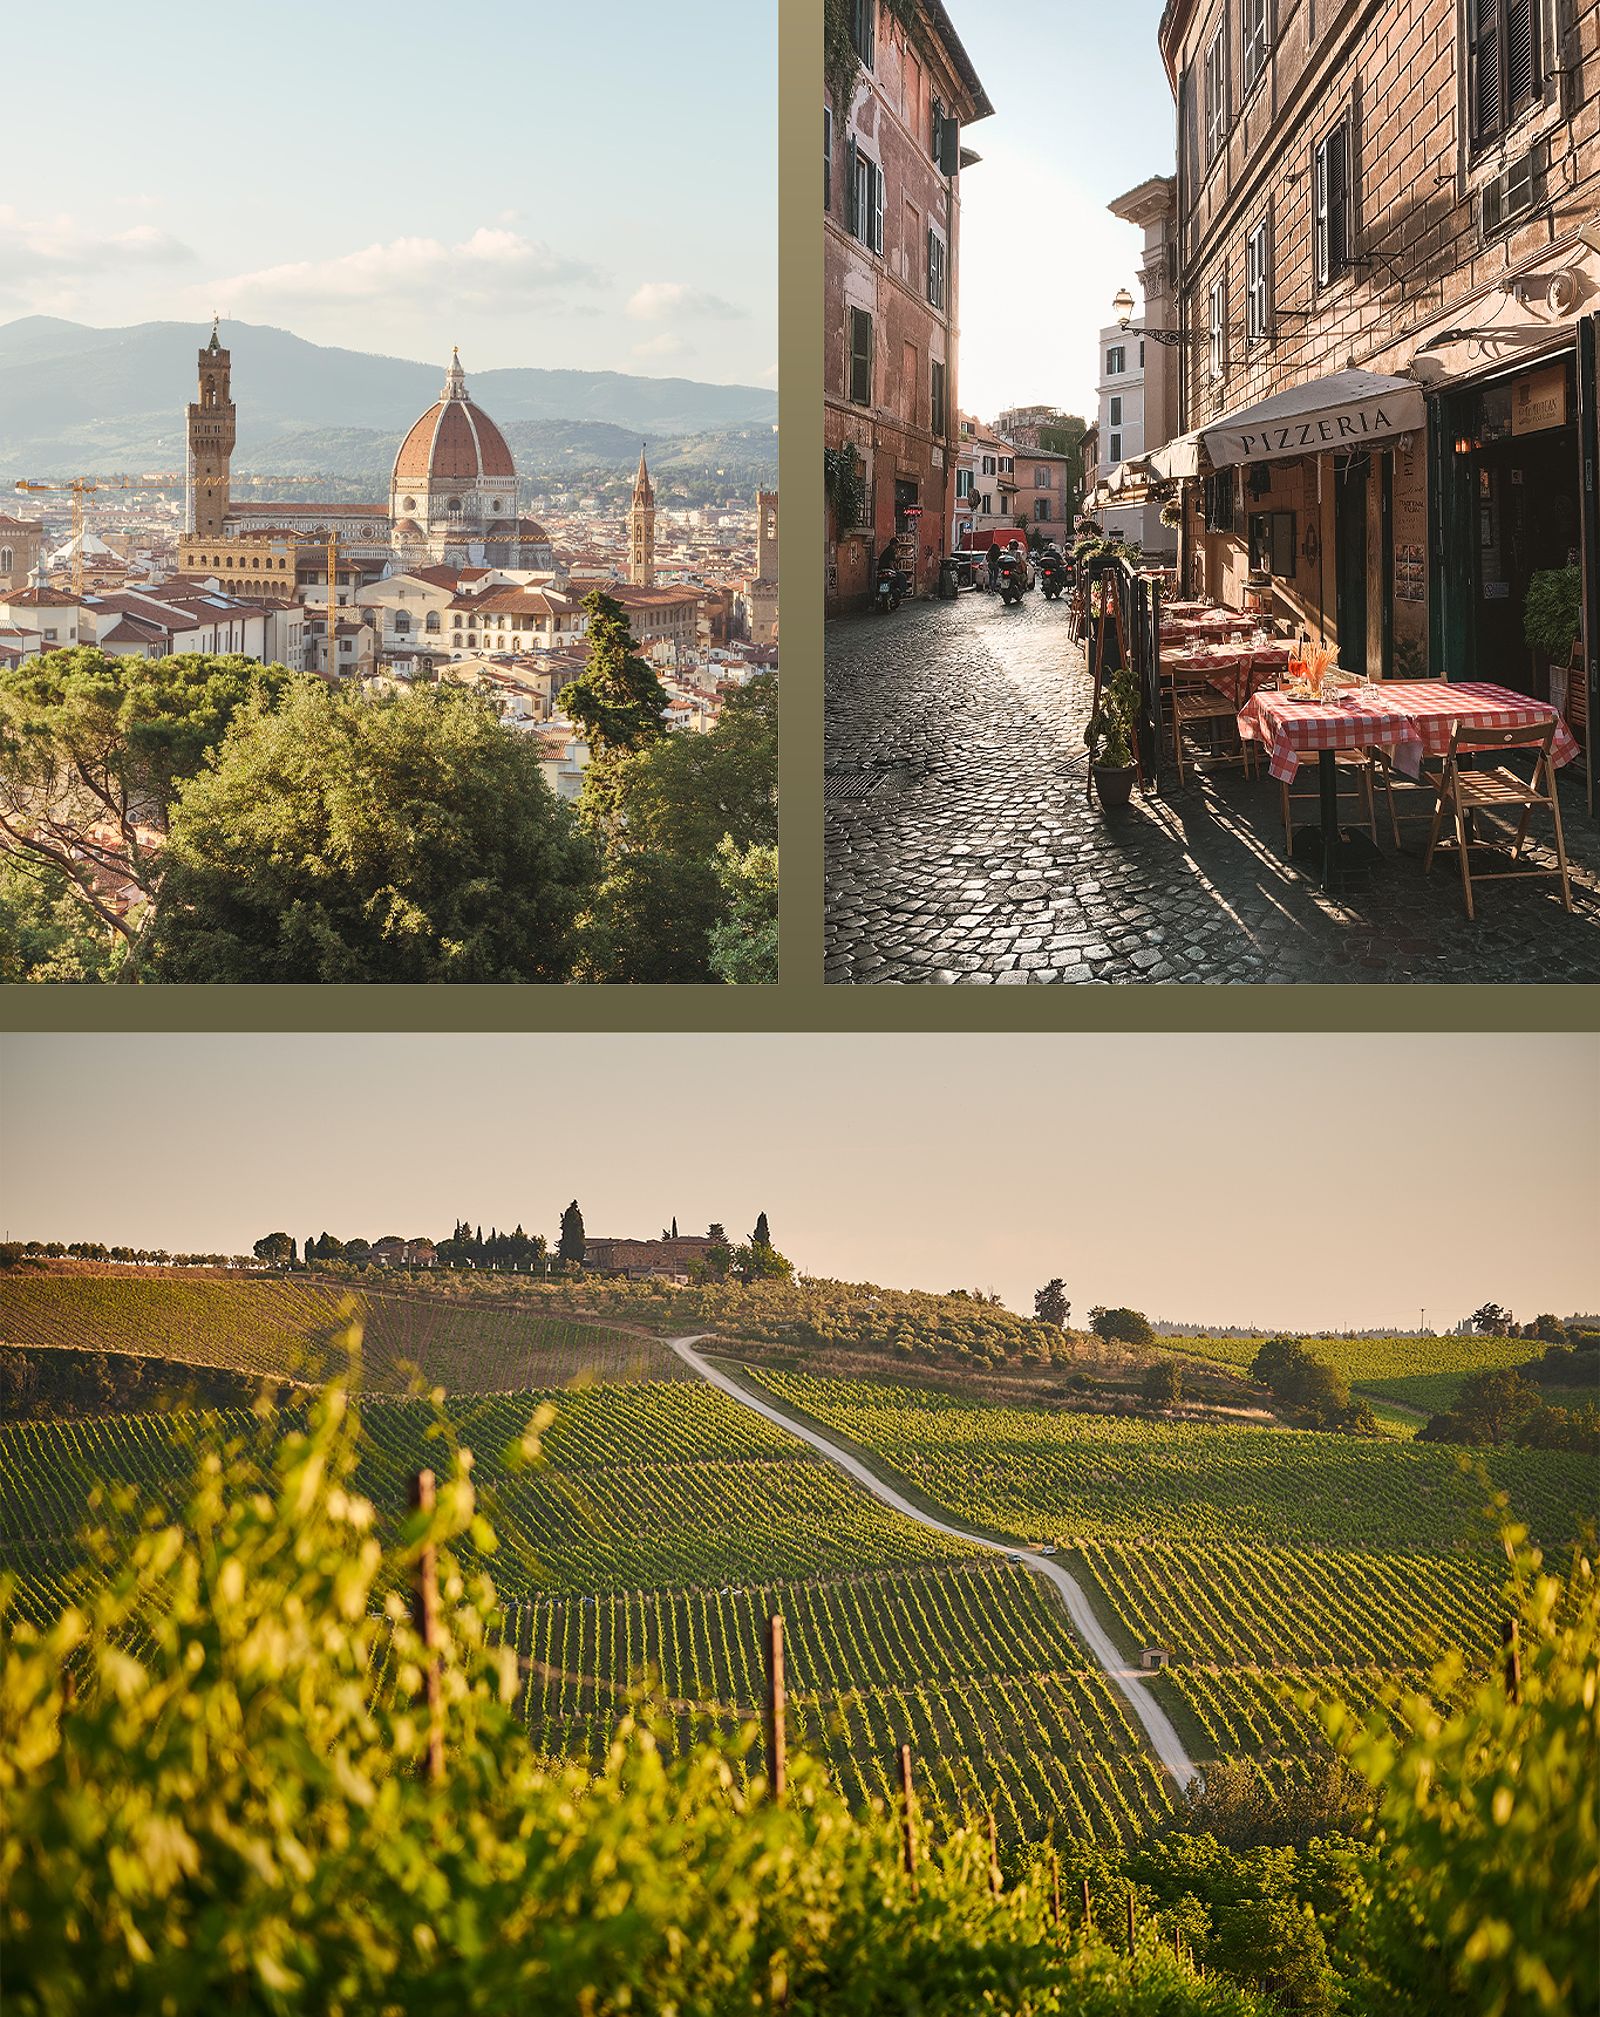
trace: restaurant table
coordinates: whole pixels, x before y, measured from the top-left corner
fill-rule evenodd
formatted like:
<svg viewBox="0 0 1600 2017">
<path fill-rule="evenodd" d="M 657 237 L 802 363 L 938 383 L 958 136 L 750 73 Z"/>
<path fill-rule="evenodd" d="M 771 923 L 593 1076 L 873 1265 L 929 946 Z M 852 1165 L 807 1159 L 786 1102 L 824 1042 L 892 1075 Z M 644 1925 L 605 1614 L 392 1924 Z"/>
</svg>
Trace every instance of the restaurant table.
<svg viewBox="0 0 1600 2017">
<path fill-rule="evenodd" d="M 1313 754 L 1318 757 L 1321 805 L 1319 862 L 1321 887 L 1330 892 L 1344 887 L 1348 875 L 1350 843 L 1341 839 L 1338 824 L 1336 751 L 1392 748 L 1398 769 L 1418 779 L 1425 756 L 1444 754 L 1456 723 L 1474 727 L 1541 729 L 1553 716 L 1558 726 L 1551 753 L 1558 766 L 1576 757 L 1579 748 L 1563 720 L 1548 704 L 1486 682 L 1396 681 L 1341 689 L 1333 698 L 1319 702 L 1292 699 L 1281 691 L 1264 689 L 1253 695 L 1237 717 L 1240 737 L 1258 740 L 1269 752 L 1269 773 L 1281 782 L 1291 782 L 1301 760 Z"/>
</svg>

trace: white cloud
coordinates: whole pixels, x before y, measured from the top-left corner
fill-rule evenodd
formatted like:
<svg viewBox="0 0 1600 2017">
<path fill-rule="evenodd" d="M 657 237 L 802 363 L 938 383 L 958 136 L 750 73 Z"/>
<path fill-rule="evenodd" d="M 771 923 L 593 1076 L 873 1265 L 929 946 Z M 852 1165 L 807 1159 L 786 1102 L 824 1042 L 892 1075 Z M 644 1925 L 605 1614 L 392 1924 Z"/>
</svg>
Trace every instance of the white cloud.
<svg viewBox="0 0 1600 2017">
<path fill-rule="evenodd" d="M 169 233 L 147 223 L 112 232 L 92 230 L 66 214 L 48 218 L 28 218 L 12 206 L 0 204 L 0 299 L 37 311 L 60 312 L 71 309 L 89 285 L 129 269 L 180 265 L 194 261 L 193 249 Z"/>
<path fill-rule="evenodd" d="M 641 285 L 629 299 L 626 312 L 630 318 L 645 321 L 689 319 L 731 320 L 744 318 L 745 311 L 716 295 L 680 282 L 649 282 Z"/>
<path fill-rule="evenodd" d="M 661 358 L 685 355 L 690 348 L 682 338 L 668 331 L 663 331 L 655 336 L 633 346 L 633 355 L 642 358 Z"/>
<path fill-rule="evenodd" d="M 467 307 L 512 307 L 537 299 L 543 301 L 565 286 L 598 286 L 604 276 L 589 264 L 558 254 L 547 245 L 502 226 L 482 226 L 456 245 L 425 237 L 400 238 L 327 259 L 290 262 L 209 281 L 201 293 L 227 301 L 232 312 L 359 303 L 452 303 Z"/>
</svg>

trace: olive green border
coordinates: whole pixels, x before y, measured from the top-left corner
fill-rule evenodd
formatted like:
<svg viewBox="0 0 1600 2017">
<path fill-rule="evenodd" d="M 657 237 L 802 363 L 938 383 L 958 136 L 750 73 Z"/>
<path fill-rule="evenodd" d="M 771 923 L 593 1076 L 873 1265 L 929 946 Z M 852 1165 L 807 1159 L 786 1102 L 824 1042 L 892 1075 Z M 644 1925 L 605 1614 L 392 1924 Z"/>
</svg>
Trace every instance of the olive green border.
<svg viewBox="0 0 1600 2017">
<path fill-rule="evenodd" d="M 0 987 L 0 1028 L 79 1030 L 867 1030 L 1593 1030 L 1600 1026 L 1600 986 L 1225 986 L 1137 985 L 1002 989 L 822 987 L 823 511 L 820 417 L 822 412 L 822 230 L 818 201 L 822 0 L 775 0 L 779 8 L 779 172 L 783 222 L 780 250 L 780 489 L 787 534 L 782 564 L 781 985 L 776 988 L 413 988 L 305 987 L 128 988 Z"/>
</svg>

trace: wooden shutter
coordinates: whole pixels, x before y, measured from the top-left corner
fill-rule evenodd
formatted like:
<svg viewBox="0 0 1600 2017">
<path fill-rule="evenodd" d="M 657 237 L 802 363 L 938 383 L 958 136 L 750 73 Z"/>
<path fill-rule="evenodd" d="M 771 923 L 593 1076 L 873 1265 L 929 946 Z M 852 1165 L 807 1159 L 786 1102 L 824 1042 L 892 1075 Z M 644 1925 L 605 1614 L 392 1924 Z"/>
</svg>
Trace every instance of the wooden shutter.
<svg viewBox="0 0 1600 2017">
<path fill-rule="evenodd" d="M 867 312 L 852 308 L 850 325 L 851 341 L 851 371 L 850 394 L 853 403 L 871 405 L 871 376 L 872 318 Z"/>
<path fill-rule="evenodd" d="M 1502 67 L 1501 0 L 1468 0 L 1470 18 L 1469 41 L 1469 85 L 1471 129 L 1474 142 L 1480 142 L 1499 133 L 1502 121 Z"/>
<path fill-rule="evenodd" d="M 886 186 L 882 168 L 873 162 L 869 167 L 872 194 L 871 203 L 871 247 L 873 251 L 881 254 L 884 247 L 884 207 Z"/>
<path fill-rule="evenodd" d="M 1517 118 L 1537 98 L 1539 86 L 1537 0 L 1506 0 L 1504 29 L 1505 47 L 1506 115 L 1508 122 Z"/>
<path fill-rule="evenodd" d="M 862 236 L 858 184 L 858 143 L 853 133 L 848 137 L 846 164 L 847 218 L 848 228 L 852 236 L 858 237 Z"/>
<path fill-rule="evenodd" d="M 1335 128 L 1330 138 L 1328 202 L 1329 226 L 1329 261 L 1330 277 L 1344 268 L 1350 255 L 1350 125 L 1347 119 Z"/>
</svg>

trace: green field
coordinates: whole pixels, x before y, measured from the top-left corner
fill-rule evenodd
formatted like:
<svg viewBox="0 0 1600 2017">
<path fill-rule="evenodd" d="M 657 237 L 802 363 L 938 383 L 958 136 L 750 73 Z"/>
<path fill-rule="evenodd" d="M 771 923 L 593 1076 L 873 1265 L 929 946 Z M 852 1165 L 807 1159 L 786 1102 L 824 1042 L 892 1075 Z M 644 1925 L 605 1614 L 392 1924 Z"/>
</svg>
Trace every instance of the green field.
<svg viewBox="0 0 1600 2017">
<path fill-rule="evenodd" d="M 1522 1365 L 1542 1354 L 1543 1346 L 1528 1340 L 1502 1337 L 1449 1335 L 1441 1337 L 1313 1338 L 1304 1341 L 1309 1352 L 1342 1372 L 1355 1390 L 1431 1414 L 1451 1407 L 1464 1377 L 1478 1371 Z M 1263 1341 L 1258 1338 L 1179 1336 L 1160 1338 L 1160 1347 L 1173 1353 L 1247 1372 Z"/>
<path fill-rule="evenodd" d="M 677 1357 L 657 1342 L 622 1330 L 495 1302 L 337 1288 L 289 1279 L 230 1279 L 81 1275 L 12 1275 L 0 1278 L 0 1344 L 27 1348 L 72 1347 L 160 1356 L 199 1365 L 225 1365 L 256 1375 L 315 1380 L 342 1356 L 331 1344 L 352 1314 L 363 1326 L 363 1381 L 372 1392 L 405 1392 L 416 1379 L 466 1393 L 558 1387 L 585 1377 L 608 1380 L 692 1378 Z"/>
<path fill-rule="evenodd" d="M 899 1743 L 912 1742 L 930 1812 L 993 1806 L 1007 1834 L 1126 1839 L 1169 1812 L 1172 1796 L 1116 1690 L 1092 1664 L 1048 1587 L 1022 1570 L 883 1508 L 787 1433 L 699 1382 L 661 1345 L 499 1298 L 444 1300 L 378 1293 L 363 1298 L 368 1385 L 404 1387 L 408 1361 L 451 1391 L 448 1431 L 427 1400 L 372 1396 L 362 1404 L 361 1485 L 385 1522 L 398 1516 L 417 1468 L 448 1469 L 453 1438 L 474 1451 L 474 1483 L 501 1545 L 486 1559 L 521 1663 L 524 1711 L 537 1746 L 598 1757 L 640 1679 L 680 1737 L 747 1721 L 757 1704 L 764 1619 L 773 1608 L 786 1616 L 794 1739 L 820 1752 L 852 1799 L 885 1794 Z M 1158 1421 L 980 1402 L 930 1388 L 751 1371 L 779 1401 L 831 1427 L 951 1515 L 1025 1542 L 1055 1541 L 1124 1651 L 1160 1644 L 1173 1666 L 1155 1683 L 1197 1759 L 1245 1757 L 1278 1786 L 1302 1776 L 1322 1739 L 1300 1691 L 1370 1705 L 1386 1680 L 1415 1679 L 1446 1646 L 1487 1661 L 1499 1636 L 1501 1564 L 1484 1507 L 1494 1487 L 1548 1546 L 1567 1540 L 1594 1498 L 1591 1462 L 1577 1455 L 1515 1449 L 1473 1451 L 1246 1425 Z M 145 1282 L 85 1277 L 0 1283 L 0 1330 L 12 1344 L 152 1352 L 282 1375 L 338 1321 L 334 1292 L 287 1282 Z M 73 1571 L 94 1488 L 127 1485 L 168 1506 L 198 1439 L 261 1434 L 247 1409 L 18 1422 L 0 1430 L 0 1561 L 19 1576 L 19 1608 L 45 1617 Z M 541 1398 L 556 1408 L 534 1469 L 507 1460 Z"/>
</svg>

